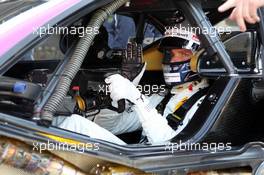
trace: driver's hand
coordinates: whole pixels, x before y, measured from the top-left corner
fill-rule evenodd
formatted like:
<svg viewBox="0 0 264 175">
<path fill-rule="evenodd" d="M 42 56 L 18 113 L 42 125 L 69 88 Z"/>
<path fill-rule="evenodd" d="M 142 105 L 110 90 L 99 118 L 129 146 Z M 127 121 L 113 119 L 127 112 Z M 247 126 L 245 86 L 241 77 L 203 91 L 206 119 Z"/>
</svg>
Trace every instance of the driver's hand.
<svg viewBox="0 0 264 175">
<path fill-rule="evenodd" d="M 140 99 L 141 95 L 141 94 L 139 91 L 132 82 L 122 76 L 118 74 L 114 74 L 116 75 L 112 75 L 106 78 L 105 81 L 108 85 L 109 83 L 110 96 L 113 101 L 118 101 L 124 99 L 126 99 L 135 104 L 137 104 L 138 99 Z"/>
<path fill-rule="evenodd" d="M 218 10 L 219 12 L 223 12 L 228 10 L 232 8 L 234 8 L 229 18 L 232 20 L 236 21 L 241 31 L 246 31 L 246 26 L 245 21 L 251 24 L 255 24 L 255 23 L 260 21 L 260 19 L 257 13 L 257 9 L 263 6 L 264 6 L 264 0 L 227 0 L 224 4 L 219 7 Z"/>
<path fill-rule="evenodd" d="M 137 86 L 139 83 L 145 71 L 146 67 L 146 63 L 143 63 L 143 54 L 142 45 L 138 44 L 134 41 L 130 41 L 132 42 L 128 42 L 125 54 L 123 57 L 121 69 L 122 70 L 121 74 L 126 78 L 133 82 L 133 84 Z"/>
</svg>

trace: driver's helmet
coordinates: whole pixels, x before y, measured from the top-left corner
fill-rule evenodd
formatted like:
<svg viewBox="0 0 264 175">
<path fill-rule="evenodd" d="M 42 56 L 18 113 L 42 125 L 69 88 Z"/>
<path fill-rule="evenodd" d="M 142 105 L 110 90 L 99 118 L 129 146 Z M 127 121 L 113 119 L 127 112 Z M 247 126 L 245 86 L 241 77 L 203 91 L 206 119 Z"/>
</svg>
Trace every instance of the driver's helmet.
<svg viewBox="0 0 264 175">
<path fill-rule="evenodd" d="M 199 75 L 191 71 L 190 64 L 191 57 L 198 48 L 200 44 L 200 42 L 197 36 L 193 33 L 185 30 L 181 30 L 176 28 L 172 28 L 172 29 L 166 31 L 165 34 L 164 38 L 161 40 L 159 48 L 164 54 L 164 58 L 162 63 L 163 65 L 163 72 L 165 81 L 168 86 L 173 86 L 182 84 L 188 82 L 192 81 L 197 80 L 198 76 Z"/>
</svg>

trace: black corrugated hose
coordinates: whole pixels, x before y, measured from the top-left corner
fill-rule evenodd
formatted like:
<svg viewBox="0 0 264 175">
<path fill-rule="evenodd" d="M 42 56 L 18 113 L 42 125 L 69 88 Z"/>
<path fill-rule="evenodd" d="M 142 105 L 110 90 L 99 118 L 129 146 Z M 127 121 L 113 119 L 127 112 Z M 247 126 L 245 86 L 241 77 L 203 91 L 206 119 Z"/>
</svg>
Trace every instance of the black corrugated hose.
<svg viewBox="0 0 264 175">
<path fill-rule="evenodd" d="M 55 90 L 44 107 L 41 114 L 39 124 L 49 126 L 57 109 L 60 105 L 67 94 L 71 85 L 72 81 L 78 72 L 94 39 L 96 35 L 95 33 L 93 34 L 88 34 L 86 33 L 84 37 L 80 39 L 79 43 L 78 43 L 74 52 L 70 60 L 66 66 L 64 71 Z M 92 18 L 91 19 L 87 27 L 88 28 L 100 28 L 108 17 L 110 15 L 127 2 L 129 1 L 127 0 L 117 0 L 96 11 Z"/>
</svg>

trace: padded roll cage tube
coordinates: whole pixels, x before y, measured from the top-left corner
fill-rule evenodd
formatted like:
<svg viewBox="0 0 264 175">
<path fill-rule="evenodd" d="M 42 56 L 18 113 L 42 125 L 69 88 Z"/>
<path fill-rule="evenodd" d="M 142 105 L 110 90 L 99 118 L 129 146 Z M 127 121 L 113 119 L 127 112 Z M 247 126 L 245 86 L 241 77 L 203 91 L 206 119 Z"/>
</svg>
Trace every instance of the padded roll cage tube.
<svg viewBox="0 0 264 175">
<path fill-rule="evenodd" d="M 216 30 L 213 27 L 211 23 L 208 19 L 203 10 L 201 4 L 201 2 L 197 0 L 187 0 L 183 1 L 178 1 L 176 2 L 177 4 L 182 10 L 186 16 L 190 23 L 200 28 L 200 31 L 203 31 L 203 29 L 211 29 L 210 32 L 204 33 L 202 32 L 197 34 L 202 42 L 206 47 L 206 50 L 210 53 L 217 54 L 219 58 L 223 64 L 229 76 L 235 76 L 237 75 L 237 71 L 234 66 L 229 55 L 226 50 L 224 45 L 221 41 Z"/>
<path fill-rule="evenodd" d="M 264 44 L 264 9 L 263 7 L 258 10 L 258 15 L 259 15 L 261 20 L 260 23 L 259 33 L 258 33 L 261 39 L 261 42 L 263 46 Z M 261 56 L 262 60 L 264 60 L 263 47 L 261 47 L 262 51 L 261 49 L 262 54 Z M 262 70 L 264 67 L 264 61 L 262 61 Z M 263 78 L 264 74 L 262 75 L 263 79 L 264 77 Z"/>
</svg>

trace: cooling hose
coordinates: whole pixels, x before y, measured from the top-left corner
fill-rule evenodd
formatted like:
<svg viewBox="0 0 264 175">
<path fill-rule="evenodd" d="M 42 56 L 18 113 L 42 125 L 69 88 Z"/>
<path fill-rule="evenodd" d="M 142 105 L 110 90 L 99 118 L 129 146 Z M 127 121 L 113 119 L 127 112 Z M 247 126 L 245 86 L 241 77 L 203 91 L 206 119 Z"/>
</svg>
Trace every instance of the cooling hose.
<svg viewBox="0 0 264 175">
<path fill-rule="evenodd" d="M 57 109 L 60 105 L 67 94 L 70 88 L 72 81 L 78 72 L 84 60 L 93 41 L 96 35 L 97 34 L 88 34 L 86 33 L 80 40 L 78 43 L 70 60 L 66 66 L 64 71 L 53 93 L 46 104 L 45 105 L 41 113 L 40 120 L 39 124 L 49 126 Z M 111 3 L 97 10 L 91 19 L 87 27 L 88 28 L 100 28 L 103 24 L 105 20 L 119 8 L 127 2 L 130 0 L 116 0 Z"/>
</svg>

